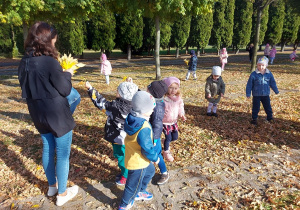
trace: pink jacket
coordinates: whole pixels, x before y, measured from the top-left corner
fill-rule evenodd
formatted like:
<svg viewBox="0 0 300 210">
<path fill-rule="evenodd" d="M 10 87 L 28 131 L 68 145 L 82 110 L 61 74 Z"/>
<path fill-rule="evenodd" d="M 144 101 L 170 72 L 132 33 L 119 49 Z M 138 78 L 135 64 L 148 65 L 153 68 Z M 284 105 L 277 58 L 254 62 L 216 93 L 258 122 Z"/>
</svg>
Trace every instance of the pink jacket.
<svg viewBox="0 0 300 210">
<path fill-rule="evenodd" d="M 178 116 L 180 117 L 185 115 L 184 108 L 184 104 L 182 98 L 179 96 L 171 97 L 167 96 L 164 98 L 165 106 L 165 112 L 163 120 L 163 124 L 170 125 L 174 124 L 177 122 Z"/>
<path fill-rule="evenodd" d="M 277 52 L 277 50 L 273 48 L 270 52 L 269 57 L 275 57 L 275 56 Z"/>
<path fill-rule="evenodd" d="M 110 75 L 112 70 L 112 68 L 110 62 L 107 60 L 106 60 L 102 62 L 101 65 L 101 74 L 108 75 Z"/>
</svg>

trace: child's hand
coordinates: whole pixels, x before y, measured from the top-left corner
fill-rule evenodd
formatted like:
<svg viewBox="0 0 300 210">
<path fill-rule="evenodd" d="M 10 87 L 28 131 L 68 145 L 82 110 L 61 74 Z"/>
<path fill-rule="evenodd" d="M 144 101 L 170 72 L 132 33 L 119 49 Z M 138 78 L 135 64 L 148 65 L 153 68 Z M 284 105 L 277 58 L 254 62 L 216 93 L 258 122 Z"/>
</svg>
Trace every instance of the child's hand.
<svg viewBox="0 0 300 210">
<path fill-rule="evenodd" d="M 183 121 L 186 121 L 186 119 L 185 115 L 182 115 L 181 118 Z"/>
<path fill-rule="evenodd" d="M 207 98 L 211 98 L 211 94 L 208 94 Z"/>
<path fill-rule="evenodd" d="M 92 88 L 91 84 L 87 81 L 86 80 L 85 86 L 87 89 L 91 89 Z"/>
</svg>

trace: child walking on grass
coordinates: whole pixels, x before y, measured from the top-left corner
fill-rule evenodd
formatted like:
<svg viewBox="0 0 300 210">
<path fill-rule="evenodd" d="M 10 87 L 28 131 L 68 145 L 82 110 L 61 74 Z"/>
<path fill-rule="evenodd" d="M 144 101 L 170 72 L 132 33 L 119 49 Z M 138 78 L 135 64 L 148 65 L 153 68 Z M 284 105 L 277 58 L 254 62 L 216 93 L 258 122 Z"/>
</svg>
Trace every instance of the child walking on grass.
<svg viewBox="0 0 300 210">
<path fill-rule="evenodd" d="M 109 84 L 109 75 L 110 75 L 112 71 L 112 67 L 110 62 L 107 59 L 107 58 L 106 54 L 103 53 L 101 57 L 102 62 L 101 63 L 101 74 L 105 75 L 106 84 Z"/>
<path fill-rule="evenodd" d="M 212 70 L 212 74 L 206 79 L 205 92 L 205 97 L 208 101 L 209 102 L 207 110 L 207 115 L 209 116 L 213 116 L 217 117 L 218 116 L 216 112 L 217 110 L 217 106 L 220 101 L 221 97 L 223 97 L 225 93 L 225 84 L 221 76 L 221 71 L 222 71 L 221 67 L 217 66 L 213 66 Z"/>
<path fill-rule="evenodd" d="M 163 79 L 163 81 L 167 84 L 168 88 L 168 91 L 164 99 L 165 103 L 165 112 L 163 120 L 163 130 L 165 137 L 165 139 L 163 143 L 164 145 L 164 150 L 163 155 L 166 160 L 172 162 L 174 159 L 170 151 L 170 142 L 178 139 L 178 128 L 177 121 L 179 116 L 184 122 L 186 119 L 184 109 L 184 105 L 180 92 L 180 82 L 178 78 L 174 77 L 168 77 Z"/>
<path fill-rule="evenodd" d="M 155 168 L 152 162 L 159 163 L 160 159 L 154 148 L 153 141 L 153 134 L 149 119 L 156 105 L 155 98 L 147 92 L 143 91 L 139 91 L 132 97 L 132 110 L 126 119 L 124 127 L 125 131 L 127 134 L 125 140 L 125 166 L 128 170 L 128 176 L 127 180 L 119 208 L 119 210 L 130 209 L 134 204 L 134 200 L 150 200 L 153 198 L 153 194 L 146 191 L 147 186 L 153 177 L 155 172 Z"/>
<path fill-rule="evenodd" d="M 227 64 L 228 53 L 227 52 L 226 48 L 223 48 L 220 54 L 220 60 L 222 67 L 222 71 L 224 71 L 225 65 L 226 64 Z"/>
<path fill-rule="evenodd" d="M 196 74 L 197 62 L 197 57 L 194 50 L 191 50 L 190 53 L 191 58 L 190 59 L 188 63 L 189 66 L 188 71 L 186 75 L 186 79 L 184 80 L 188 80 L 191 73 L 192 73 L 195 81 L 197 78 Z"/>
<path fill-rule="evenodd" d="M 169 178 L 169 174 L 162 156 L 161 136 L 163 128 L 163 121 L 165 110 L 165 104 L 163 98 L 163 96 L 167 93 L 168 89 L 168 87 L 165 82 L 161 81 L 153 81 L 147 88 L 147 92 L 149 92 L 155 99 L 156 103 L 156 107 L 155 107 L 153 112 L 150 117 L 149 121 L 151 125 L 153 130 L 154 146 L 155 149 L 158 154 L 160 161 L 158 165 L 159 168 L 161 173 L 161 177 L 159 181 L 156 183 L 159 185 L 165 184 L 168 180 Z"/>
<path fill-rule="evenodd" d="M 279 93 L 276 83 L 276 82 L 271 71 L 267 69 L 268 64 L 268 60 L 265 56 L 258 59 L 256 71 L 252 72 L 248 80 L 246 88 L 246 94 L 247 98 L 250 98 L 252 92 L 253 97 L 252 112 L 252 119 L 251 124 L 257 125 L 257 121 L 258 115 L 260 108 L 260 102 L 262 102 L 265 111 L 267 115 L 267 119 L 269 122 L 273 120 L 273 114 L 270 102 L 270 86 L 276 95 L 277 94 Z"/>
<path fill-rule="evenodd" d="M 277 52 L 276 47 L 277 46 L 273 46 L 273 47 L 269 54 L 270 64 L 273 64 L 273 62 L 275 58 Z"/>
<path fill-rule="evenodd" d="M 116 180 L 116 184 L 121 185 L 125 185 L 128 174 L 128 171 L 125 167 L 124 161 L 125 157 L 125 148 L 124 141 L 126 134 L 124 128 L 125 119 L 130 111 L 132 107 L 131 102 L 133 96 L 138 90 L 138 86 L 131 82 L 123 82 L 118 86 L 117 91 L 117 96 L 115 100 L 111 101 L 107 101 L 97 90 L 93 88 L 89 82 L 86 82 L 86 88 L 88 89 L 88 93 L 91 99 L 95 106 L 101 110 L 106 110 L 107 120 L 105 126 L 105 140 L 106 140 L 112 143 L 114 157 L 118 160 L 118 165 L 121 170 L 121 174 L 117 176 Z"/>
</svg>

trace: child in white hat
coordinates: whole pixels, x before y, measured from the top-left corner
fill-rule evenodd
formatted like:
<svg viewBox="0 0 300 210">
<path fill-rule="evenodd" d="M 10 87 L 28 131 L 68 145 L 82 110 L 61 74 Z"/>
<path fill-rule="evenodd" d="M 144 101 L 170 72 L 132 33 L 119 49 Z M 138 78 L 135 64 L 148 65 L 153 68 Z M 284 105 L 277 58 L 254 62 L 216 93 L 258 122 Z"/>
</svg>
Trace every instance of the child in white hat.
<svg viewBox="0 0 300 210">
<path fill-rule="evenodd" d="M 222 69 L 218 66 L 213 66 L 212 70 L 212 74 L 206 79 L 205 92 L 205 97 L 208 101 L 209 102 L 207 110 L 207 115 L 209 116 L 213 116 L 217 117 L 218 116 L 216 112 L 217 110 L 217 106 L 222 96 L 223 97 L 225 93 L 225 84 L 221 76 Z"/>
</svg>

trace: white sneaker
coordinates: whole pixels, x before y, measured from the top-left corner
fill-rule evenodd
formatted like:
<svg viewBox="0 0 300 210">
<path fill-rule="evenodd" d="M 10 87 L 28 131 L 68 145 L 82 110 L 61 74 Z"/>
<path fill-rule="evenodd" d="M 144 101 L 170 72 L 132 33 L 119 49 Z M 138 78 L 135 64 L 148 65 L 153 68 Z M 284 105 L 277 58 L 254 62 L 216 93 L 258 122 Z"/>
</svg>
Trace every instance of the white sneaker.
<svg viewBox="0 0 300 210">
<path fill-rule="evenodd" d="M 55 196 L 53 195 L 57 194 L 58 190 L 57 187 L 53 187 L 49 186 L 47 194 L 49 196 Z"/>
<path fill-rule="evenodd" d="M 70 200 L 75 197 L 78 192 L 79 187 L 76 185 L 73 186 L 69 188 L 67 188 L 67 195 L 65 196 L 57 196 L 56 206 L 57 204 L 57 206 L 61 206 L 63 205 Z"/>
</svg>

